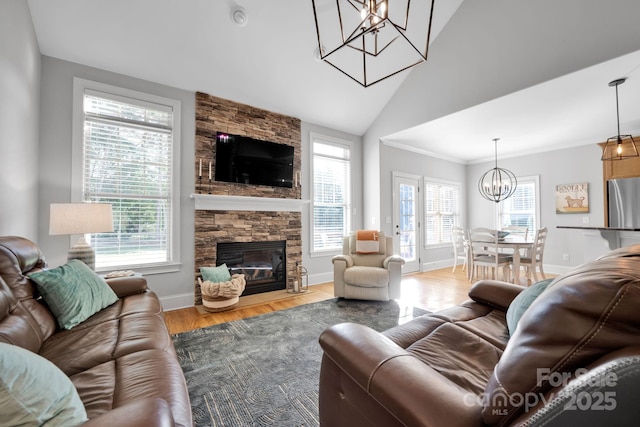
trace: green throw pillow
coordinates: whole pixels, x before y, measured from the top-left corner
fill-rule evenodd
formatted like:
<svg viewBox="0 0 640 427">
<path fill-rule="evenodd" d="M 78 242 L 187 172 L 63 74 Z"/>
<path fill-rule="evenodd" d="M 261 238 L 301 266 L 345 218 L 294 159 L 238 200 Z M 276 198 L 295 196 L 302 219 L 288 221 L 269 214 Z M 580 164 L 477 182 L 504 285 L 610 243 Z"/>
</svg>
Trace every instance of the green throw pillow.
<svg viewBox="0 0 640 427">
<path fill-rule="evenodd" d="M 547 279 L 536 283 L 527 288 L 514 298 L 507 311 L 506 316 L 507 324 L 510 336 L 514 334 L 519 321 L 524 313 L 535 300 L 549 285 L 554 279 Z"/>
<path fill-rule="evenodd" d="M 0 411 L 0 426 L 34 425 L 61 426 L 79 426 L 88 420 L 84 406 L 72 382 L 61 370 L 48 360 L 32 352 L 17 346 L 0 342 Z"/>
<path fill-rule="evenodd" d="M 225 282 L 231 280 L 231 276 L 227 267 L 225 263 L 221 265 L 216 267 L 201 267 L 200 269 L 202 276 L 205 281 L 209 281 L 215 283 L 221 282 Z"/>
<path fill-rule="evenodd" d="M 64 329 L 70 329 L 87 319 L 99 311 L 116 302 L 118 297 L 105 281 L 81 261 L 74 259 L 59 267 L 34 273 L 29 276 L 36 284 L 37 288 L 57 320 L 60 327 Z"/>
</svg>

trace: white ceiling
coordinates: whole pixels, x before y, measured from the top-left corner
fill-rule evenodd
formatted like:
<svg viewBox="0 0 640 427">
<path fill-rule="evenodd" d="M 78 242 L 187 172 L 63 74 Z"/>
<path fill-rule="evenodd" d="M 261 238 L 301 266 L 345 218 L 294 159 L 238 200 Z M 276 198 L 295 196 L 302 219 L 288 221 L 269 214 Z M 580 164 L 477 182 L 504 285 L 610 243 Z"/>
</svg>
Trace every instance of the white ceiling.
<svg viewBox="0 0 640 427">
<path fill-rule="evenodd" d="M 503 158 L 602 142 L 617 134 L 615 88 L 608 86 L 609 82 L 621 77 L 627 77 L 628 81 L 618 86 L 621 134 L 640 134 L 640 51 L 632 53 L 540 84 L 385 137 L 386 144 L 462 163 L 475 163 L 494 159 L 494 138 L 498 138 L 498 157 Z"/>
<path fill-rule="evenodd" d="M 198 91 L 299 118 L 303 121 L 362 136 L 409 73 L 405 72 L 365 89 L 326 64 L 316 60 L 314 54 L 317 43 L 311 0 L 134 0 L 28 0 L 41 54 L 191 91 Z M 598 142 L 615 134 L 615 91 L 606 84 L 619 76 L 630 79 L 620 87 L 621 133 L 636 133 L 640 131 L 640 51 L 462 111 L 386 137 L 386 143 L 464 163 L 473 163 L 493 157 L 493 138 L 501 138 L 498 148 L 500 157 Z M 448 0 L 436 2 L 432 42 L 464 0 Z M 231 12 L 239 3 L 247 11 L 248 23 L 239 27 L 230 19 Z"/>
</svg>

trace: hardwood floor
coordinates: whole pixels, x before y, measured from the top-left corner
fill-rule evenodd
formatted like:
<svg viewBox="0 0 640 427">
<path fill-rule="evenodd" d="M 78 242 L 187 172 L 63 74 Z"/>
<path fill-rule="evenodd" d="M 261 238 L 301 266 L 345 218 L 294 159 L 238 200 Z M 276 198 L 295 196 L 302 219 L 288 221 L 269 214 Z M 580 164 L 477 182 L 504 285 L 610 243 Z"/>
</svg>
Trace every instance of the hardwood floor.
<svg viewBox="0 0 640 427">
<path fill-rule="evenodd" d="M 226 322 L 258 315 L 333 298 L 333 282 L 309 286 L 312 292 L 293 296 L 286 299 L 262 303 L 217 313 L 201 313 L 196 307 L 167 311 L 165 317 L 170 333 L 177 333 Z M 435 311 L 458 304 L 468 299 L 467 295 L 471 284 L 459 265 L 455 273 L 451 273 L 451 267 L 422 273 L 407 274 L 402 277 L 402 303 L 431 311 Z"/>
</svg>

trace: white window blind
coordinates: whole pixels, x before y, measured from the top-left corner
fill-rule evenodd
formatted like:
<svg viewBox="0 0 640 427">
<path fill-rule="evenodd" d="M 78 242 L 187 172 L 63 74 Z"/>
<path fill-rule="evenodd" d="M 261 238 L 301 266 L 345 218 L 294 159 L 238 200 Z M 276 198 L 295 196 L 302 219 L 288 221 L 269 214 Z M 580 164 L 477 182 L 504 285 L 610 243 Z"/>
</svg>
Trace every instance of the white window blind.
<svg viewBox="0 0 640 427">
<path fill-rule="evenodd" d="M 537 227 L 536 215 L 537 209 L 536 203 L 537 199 L 536 190 L 537 187 L 536 180 L 531 178 L 518 178 L 517 187 L 513 195 L 500 203 L 499 214 L 500 227 L 513 226 L 521 226 L 528 227 L 529 231 L 528 235 L 532 236 Z"/>
<path fill-rule="evenodd" d="M 452 241 L 452 231 L 453 227 L 458 225 L 459 217 L 459 210 L 460 186 L 457 184 L 450 184 L 446 183 L 429 181 L 427 180 L 425 184 L 425 224 L 426 244 L 431 245 L 444 243 Z"/>
<path fill-rule="evenodd" d="M 148 266 L 166 263 L 172 260 L 172 236 L 173 140 L 173 107 L 85 89 L 83 100 L 82 198 L 87 202 L 112 203 L 114 222 L 114 233 L 91 234 L 91 245 L 96 249 L 96 269 L 110 269 L 118 267 Z"/>
<path fill-rule="evenodd" d="M 351 199 L 350 190 L 350 147 L 322 141 L 314 140 L 313 145 L 313 208 L 312 212 L 313 218 L 313 251 L 335 250 L 342 248 L 342 241 L 349 229 L 349 216 Z"/>
</svg>

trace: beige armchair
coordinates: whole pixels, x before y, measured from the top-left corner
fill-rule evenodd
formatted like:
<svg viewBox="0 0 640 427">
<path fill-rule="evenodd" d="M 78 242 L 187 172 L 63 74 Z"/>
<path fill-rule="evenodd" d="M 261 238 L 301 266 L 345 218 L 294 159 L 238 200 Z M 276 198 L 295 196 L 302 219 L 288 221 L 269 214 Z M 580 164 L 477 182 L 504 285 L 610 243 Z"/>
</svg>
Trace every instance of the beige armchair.
<svg viewBox="0 0 640 427">
<path fill-rule="evenodd" d="M 378 232 L 378 251 L 374 253 L 361 253 L 357 250 L 356 233 L 352 233 L 343 239 L 343 253 L 333 257 L 332 261 L 334 270 L 334 296 L 350 299 L 387 301 L 400 298 L 401 292 L 400 282 L 404 261 L 399 255 L 393 255 L 393 242 L 392 237 L 386 237 L 383 232 Z"/>
</svg>

